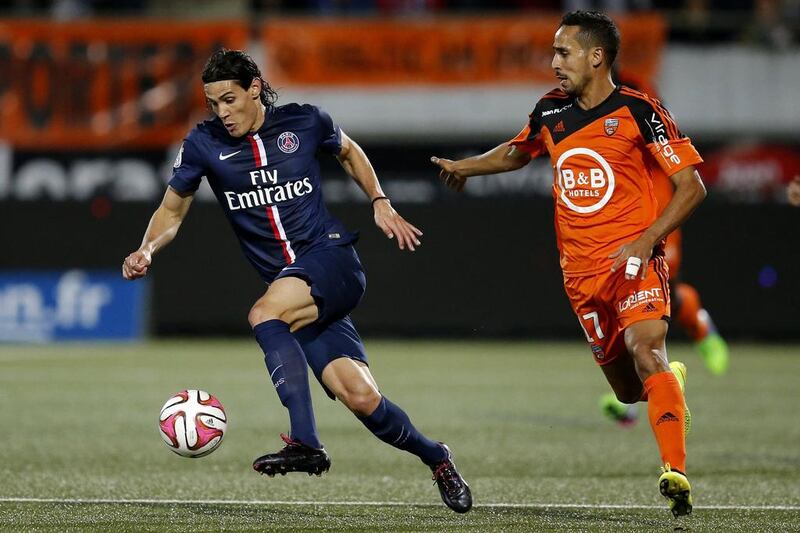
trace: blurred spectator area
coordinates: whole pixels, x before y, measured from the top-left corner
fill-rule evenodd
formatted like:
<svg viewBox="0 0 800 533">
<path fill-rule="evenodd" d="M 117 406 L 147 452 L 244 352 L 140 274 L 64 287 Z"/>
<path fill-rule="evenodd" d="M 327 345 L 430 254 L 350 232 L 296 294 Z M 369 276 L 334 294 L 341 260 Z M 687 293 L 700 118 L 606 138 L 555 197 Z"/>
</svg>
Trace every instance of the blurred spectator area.
<svg viewBox="0 0 800 533">
<path fill-rule="evenodd" d="M 458 198 L 439 183 L 429 156 L 466 157 L 480 153 L 517 134 L 536 100 L 554 86 L 551 41 L 561 12 L 574 9 L 604 9 L 615 15 L 624 36 L 619 65 L 621 79 L 658 94 L 706 159 L 700 170 L 710 191 L 709 201 L 689 221 L 685 239 L 687 280 L 702 280 L 703 294 L 722 332 L 738 337 L 798 338 L 798 246 L 795 228 L 799 211 L 786 205 L 786 185 L 800 170 L 798 15 L 800 0 L 563 0 L 0 0 L 0 119 L 0 206 L 6 218 L 26 232 L 0 231 L 0 247 L 8 252 L 3 268 L 18 271 L 115 268 L 141 236 L 143 225 L 159 200 L 185 132 L 207 115 L 199 74 L 209 54 L 221 46 L 248 49 L 284 102 L 311 102 L 324 108 L 367 151 L 386 192 L 426 233 L 424 249 L 412 259 L 399 258 L 372 227 L 366 198 L 332 157 L 322 161 L 325 199 L 350 227 L 363 230 L 359 250 L 370 269 L 370 295 L 356 318 L 364 332 L 418 335 L 574 335 L 577 327 L 558 283 L 558 262 L 551 228 L 553 168 L 544 157 L 519 170 L 489 179 L 475 177 Z M 242 259 L 211 262 L 214 269 L 187 269 L 185 265 L 206 264 L 207 249 L 229 258 L 239 254 L 206 182 L 199 190 L 183 236 L 162 259 L 152 279 L 153 330 L 158 333 L 246 333 L 246 311 L 262 285 Z M 508 276 L 496 277 L 494 261 L 474 262 L 475 252 L 502 250 Z M 520 278 L 543 280 L 513 295 L 494 283 Z M 460 276 L 439 275 L 442 264 L 470 264 L 471 283 Z M 207 279 L 239 279 L 253 288 L 235 291 Z M 42 213 L 69 230 L 70 240 L 41 220 Z M 0 302 L 0 314 L 18 308 Z M 416 299 L 407 298 L 407 286 L 415 287 Z M 395 282 L 399 268 L 406 283 Z"/>
<path fill-rule="evenodd" d="M 126 15 L 161 16 L 180 18 L 253 17 L 281 15 L 340 16 L 409 16 L 431 14 L 462 14 L 486 12 L 515 12 L 535 16 L 538 11 L 567 11 L 575 9 L 597 9 L 613 13 L 625 13 L 657 10 L 668 18 L 670 30 L 670 40 L 674 42 L 711 43 L 743 42 L 770 48 L 785 48 L 796 42 L 800 25 L 800 0 L 685 0 L 676 2 L 667 0 L 371 0 L 204 0 L 1 0 L 0 16 L 46 16 L 63 20 L 94 16 Z"/>
</svg>

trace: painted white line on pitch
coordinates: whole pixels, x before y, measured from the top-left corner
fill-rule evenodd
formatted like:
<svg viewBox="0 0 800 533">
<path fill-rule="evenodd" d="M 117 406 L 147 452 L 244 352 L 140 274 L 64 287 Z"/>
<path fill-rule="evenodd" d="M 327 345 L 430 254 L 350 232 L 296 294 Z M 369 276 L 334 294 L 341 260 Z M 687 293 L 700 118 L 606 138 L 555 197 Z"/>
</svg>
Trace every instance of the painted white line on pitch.
<svg viewBox="0 0 800 533">
<path fill-rule="evenodd" d="M 243 506 L 315 506 L 390 507 L 440 507 L 441 503 L 382 501 L 293 501 L 271 500 L 189 500 L 167 499 L 92 499 L 70 498 L 24 498 L 0 497 L 0 503 L 54 503 L 77 504 L 150 504 L 173 505 L 220 505 Z M 623 510 L 632 509 L 664 509 L 663 505 L 585 504 L 538 503 L 499 503 L 475 504 L 475 508 L 496 508 L 594 509 Z M 800 511 L 800 505 L 699 505 L 693 509 L 720 510 L 761 510 Z"/>
<path fill-rule="evenodd" d="M 116 347 L 110 347 L 108 351 L 66 352 L 58 353 L 54 352 L 46 353 L 0 353 L 0 363 L 35 362 L 64 359 L 87 359 L 113 357 L 119 357 L 130 354 L 118 351 Z"/>
</svg>

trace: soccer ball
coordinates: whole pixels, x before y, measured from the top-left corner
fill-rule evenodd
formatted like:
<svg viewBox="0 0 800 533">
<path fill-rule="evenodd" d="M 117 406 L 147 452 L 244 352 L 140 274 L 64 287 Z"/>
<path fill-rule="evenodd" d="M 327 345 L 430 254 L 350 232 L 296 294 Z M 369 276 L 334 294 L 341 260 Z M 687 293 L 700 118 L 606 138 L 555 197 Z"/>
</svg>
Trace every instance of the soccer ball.
<svg viewBox="0 0 800 533">
<path fill-rule="evenodd" d="M 162 408 L 159 417 L 159 426 L 161 437 L 172 451 L 182 456 L 195 458 L 204 456 L 209 454 L 219 446 L 223 438 L 227 425 L 227 417 L 222 405 L 216 397 L 202 390 L 184 390 L 169 398 Z"/>
</svg>

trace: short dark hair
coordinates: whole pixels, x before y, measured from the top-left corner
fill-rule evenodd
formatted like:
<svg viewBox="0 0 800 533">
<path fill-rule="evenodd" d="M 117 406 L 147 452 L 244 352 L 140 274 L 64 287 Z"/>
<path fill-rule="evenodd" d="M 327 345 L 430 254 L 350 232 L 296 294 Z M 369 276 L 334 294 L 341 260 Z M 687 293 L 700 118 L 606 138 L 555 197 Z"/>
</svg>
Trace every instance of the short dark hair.
<svg viewBox="0 0 800 533">
<path fill-rule="evenodd" d="M 620 47 L 620 33 L 614 21 L 604 13 L 595 11 L 587 11 L 577 10 L 565 14 L 561 20 L 561 26 L 577 26 L 581 28 L 575 37 L 584 48 L 595 47 L 603 48 L 609 68 L 613 66 Z"/>
<path fill-rule="evenodd" d="M 260 79 L 262 87 L 260 97 L 262 104 L 269 108 L 273 106 L 277 99 L 277 94 L 262 77 L 260 70 L 253 59 L 246 53 L 240 50 L 230 50 L 223 48 L 213 53 L 206 63 L 202 75 L 203 84 L 226 80 L 234 80 L 245 90 L 250 87 L 254 79 Z"/>
</svg>

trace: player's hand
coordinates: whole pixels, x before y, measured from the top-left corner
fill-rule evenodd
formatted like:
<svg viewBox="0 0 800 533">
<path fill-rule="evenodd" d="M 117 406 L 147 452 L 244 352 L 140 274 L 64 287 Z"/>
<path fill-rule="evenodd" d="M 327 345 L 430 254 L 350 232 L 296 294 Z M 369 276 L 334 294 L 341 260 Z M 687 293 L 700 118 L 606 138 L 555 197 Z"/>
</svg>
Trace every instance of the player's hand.
<svg viewBox="0 0 800 533">
<path fill-rule="evenodd" d="M 637 239 L 620 247 L 618 251 L 608 256 L 615 260 L 611 267 L 611 272 L 615 272 L 619 268 L 625 269 L 625 279 L 632 280 L 638 276 L 641 279 L 645 279 L 647 273 L 648 263 L 653 251 L 654 243 L 643 235 Z"/>
<path fill-rule="evenodd" d="M 787 194 L 788 200 L 791 205 L 800 207 L 800 176 L 795 176 L 793 180 L 789 184 L 787 188 Z"/>
<path fill-rule="evenodd" d="M 458 192 L 462 191 L 466 183 L 467 178 L 459 173 L 456 167 L 456 162 L 452 161 L 452 160 L 439 158 L 434 156 L 430 159 L 433 164 L 437 165 L 440 169 L 439 176 L 449 188 L 456 190 Z"/>
<path fill-rule="evenodd" d="M 152 260 L 150 252 L 143 250 L 137 250 L 126 257 L 122 266 L 122 276 L 128 280 L 134 280 L 145 276 L 146 275 Z"/>
<path fill-rule="evenodd" d="M 423 232 L 408 222 L 400 215 L 393 208 L 388 200 L 382 199 L 374 202 L 374 218 L 376 224 L 390 240 L 396 237 L 398 246 L 400 250 L 406 250 L 415 251 L 415 246 L 421 246 L 420 238 L 423 234 Z"/>
</svg>

